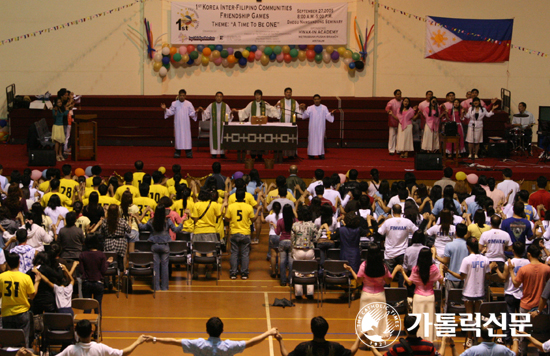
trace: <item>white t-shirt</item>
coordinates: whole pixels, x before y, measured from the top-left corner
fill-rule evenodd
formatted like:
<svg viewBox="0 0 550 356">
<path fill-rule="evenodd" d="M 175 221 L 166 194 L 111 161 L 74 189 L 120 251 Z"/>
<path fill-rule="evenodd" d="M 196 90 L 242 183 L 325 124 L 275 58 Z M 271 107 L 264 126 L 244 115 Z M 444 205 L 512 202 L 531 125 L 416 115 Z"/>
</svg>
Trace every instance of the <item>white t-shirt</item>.
<svg viewBox="0 0 550 356">
<path fill-rule="evenodd" d="M 452 223 L 455 227 L 458 224 L 463 222 L 465 220 L 459 215 L 453 215 L 453 223 Z M 440 223 L 440 218 L 438 218 L 436 222 L 437 225 L 441 224 Z"/>
<path fill-rule="evenodd" d="M 56 355 L 61 356 L 119 356 L 123 356 L 123 350 L 114 349 L 106 345 L 99 343 L 94 342 L 86 343 L 81 343 L 79 342 L 74 345 L 70 345 L 63 351 Z"/>
<path fill-rule="evenodd" d="M 333 189 L 325 189 L 323 196 L 324 198 L 328 200 L 336 207 L 337 203 L 336 199 L 337 197 L 340 201 L 342 206 L 345 207 L 349 201 L 350 197 L 347 193 L 344 199 L 343 197 L 343 200 L 339 192 Z"/>
<path fill-rule="evenodd" d="M 329 229 L 331 233 L 335 231 L 338 227 L 338 223 L 336 218 L 333 217 L 332 219 L 332 223 L 329 225 Z M 321 221 L 321 216 L 314 221 L 314 224 L 319 228 L 320 228 L 322 224 Z"/>
<path fill-rule="evenodd" d="M 510 203 L 514 202 L 515 195 L 517 194 L 520 189 L 520 187 L 518 183 L 510 179 L 503 181 L 496 186 L 496 190 L 497 189 L 501 190 L 504 193 L 505 197 L 512 191 L 512 193 L 509 198 L 508 201 Z"/>
<path fill-rule="evenodd" d="M 467 274 L 464 283 L 463 296 L 473 298 L 485 296 L 485 275 L 490 272 L 489 260 L 486 257 L 479 254 L 471 254 L 463 259 L 459 272 L 461 274 Z"/>
<path fill-rule="evenodd" d="M 516 288 L 513 283 L 510 275 L 505 282 L 504 293 L 509 295 L 513 295 L 514 298 L 519 299 L 523 298 L 523 286 L 521 285 Z M 516 276 L 520 268 L 530 263 L 529 259 L 521 258 L 515 258 L 515 257 L 510 260 L 514 266 L 514 271 Z M 506 264 L 508 265 L 509 263 L 507 260 Z"/>
<path fill-rule="evenodd" d="M 48 207 L 44 210 L 44 214 L 50 217 L 52 221 L 53 224 L 57 224 L 59 216 L 65 217 L 68 212 L 68 209 L 64 207 L 59 206 L 54 210 L 49 207 Z M 57 226 L 56 233 L 59 233 L 60 229 L 64 227 L 64 221 L 62 220 Z"/>
<path fill-rule="evenodd" d="M 435 248 L 436 246 L 437 256 L 444 256 L 445 247 L 448 243 L 452 241 L 456 236 L 456 229 L 454 225 L 449 225 L 449 233 L 444 236 L 441 232 L 441 225 L 435 225 L 428 229 L 426 233 L 429 236 L 436 236 L 434 244 Z"/>
<path fill-rule="evenodd" d="M 378 184 L 373 183 L 373 181 L 372 180 L 369 184 L 368 190 L 367 193 L 369 196 L 374 197 L 376 193 L 377 192 L 380 185 L 380 181 Z"/>
<path fill-rule="evenodd" d="M 310 200 L 317 195 L 315 192 L 315 187 L 323 183 L 322 180 L 318 180 L 318 181 L 313 182 L 308 186 L 307 190 L 310 194 L 309 199 L 310 197 Z"/>
<path fill-rule="evenodd" d="M 545 230 L 545 232 L 542 237 L 543 237 L 545 247 L 548 249 L 550 249 L 550 233 L 547 234 L 546 231 L 548 231 L 550 225 L 550 221 L 546 220 L 542 220 L 542 224 Z M 540 226 L 539 229 L 540 231 Z"/>
<path fill-rule="evenodd" d="M 71 308 L 72 303 L 73 285 L 71 284 L 65 287 L 54 284 L 54 290 L 56 301 L 57 308 Z"/>
<path fill-rule="evenodd" d="M 401 202 L 398 195 L 396 195 L 391 198 L 386 206 L 391 209 L 394 205 L 401 205 L 402 211 L 403 214 L 404 212 L 404 202 Z M 405 200 L 410 200 L 416 203 L 413 198 L 409 197 Z"/>
<path fill-rule="evenodd" d="M 513 243 L 508 233 L 499 229 L 492 229 L 482 233 L 479 242 L 480 245 L 486 245 L 487 249 L 485 256 L 491 261 L 503 262 L 506 260 L 505 251 L 507 247 L 512 245 Z"/>
<path fill-rule="evenodd" d="M 279 213 L 277 217 L 275 213 L 272 213 L 265 217 L 265 221 L 269 223 L 272 222 L 276 227 L 278 220 L 282 218 L 282 213 Z M 275 229 L 270 223 L 269 225 L 270 229 L 269 232 L 269 236 L 275 235 L 276 237 Z"/>
<path fill-rule="evenodd" d="M 362 218 L 367 219 L 367 216 L 370 215 L 371 215 L 371 210 L 369 209 L 359 209 L 358 211 L 361 217 L 364 217 Z M 372 213 L 372 216 L 377 220 L 378 220 L 378 214 L 374 213 Z"/>
<path fill-rule="evenodd" d="M 414 233 L 419 228 L 407 218 L 393 217 L 384 222 L 378 230 L 379 234 L 386 236 L 384 259 L 391 259 L 403 254 L 408 245 L 408 237 L 410 233 Z"/>
</svg>

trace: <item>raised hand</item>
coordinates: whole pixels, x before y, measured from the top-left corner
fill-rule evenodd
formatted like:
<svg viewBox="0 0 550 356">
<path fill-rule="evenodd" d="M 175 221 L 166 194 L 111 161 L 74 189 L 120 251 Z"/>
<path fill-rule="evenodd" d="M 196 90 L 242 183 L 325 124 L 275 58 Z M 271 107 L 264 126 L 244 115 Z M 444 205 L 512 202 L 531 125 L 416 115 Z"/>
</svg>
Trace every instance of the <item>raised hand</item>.
<svg viewBox="0 0 550 356">
<path fill-rule="evenodd" d="M 164 103 L 160 103 L 162 104 L 160 105 L 163 110 L 166 110 L 166 105 Z"/>
</svg>

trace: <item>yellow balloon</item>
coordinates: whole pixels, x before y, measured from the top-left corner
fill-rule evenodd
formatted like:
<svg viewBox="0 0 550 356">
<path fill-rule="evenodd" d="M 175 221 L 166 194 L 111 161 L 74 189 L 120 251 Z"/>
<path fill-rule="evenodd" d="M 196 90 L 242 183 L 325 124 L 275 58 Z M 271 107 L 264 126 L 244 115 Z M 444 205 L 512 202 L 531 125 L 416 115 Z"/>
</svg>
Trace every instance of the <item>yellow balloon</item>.
<svg viewBox="0 0 550 356">
<path fill-rule="evenodd" d="M 243 50 L 242 52 L 242 56 L 245 58 L 248 58 L 250 52 L 247 50 Z"/>
<path fill-rule="evenodd" d="M 325 48 L 325 49 L 328 54 L 330 54 L 334 51 L 334 47 L 330 45 Z"/>
<path fill-rule="evenodd" d="M 187 63 L 189 60 L 189 55 L 187 54 L 183 55 L 182 56 L 181 62 L 183 63 Z"/>
<path fill-rule="evenodd" d="M 163 43 L 162 44 L 162 48 L 166 47 L 170 47 L 170 44 L 169 44 L 165 42 Z"/>
<path fill-rule="evenodd" d="M 298 58 L 300 61 L 304 61 L 306 58 L 306 52 L 301 50 L 298 53 Z"/>
<path fill-rule="evenodd" d="M 269 58 L 266 54 L 262 55 L 260 60 L 261 64 L 265 66 L 266 65 L 269 63 Z"/>
<path fill-rule="evenodd" d="M 158 72 L 162 66 L 162 62 L 154 62 L 153 67 L 154 71 Z"/>
<path fill-rule="evenodd" d="M 337 50 L 341 57 L 342 56 L 343 56 L 346 51 L 346 48 L 342 46 L 340 48 L 339 46 Z"/>
<path fill-rule="evenodd" d="M 353 52 L 349 50 L 346 50 L 344 54 L 344 58 L 351 58 L 353 54 Z"/>
<path fill-rule="evenodd" d="M 204 56 L 203 55 L 201 61 L 203 65 L 208 65 L 210 61 L 208 57 Z"/>
<path fill-rule="evenodd" d="M 219 58 L 221 54 L 220 55 L 220 51 L 216 50 L 215 50 L 213 51 L 212 52 L 212 57 L 215 59 Z"/>
<path fill-rule="evenodd" d="M 283 47 L 282 45 L 282 52 L 286 54 L 290 52 L 290 47 L 288 45 L 284 45 Z"/>
<path fill-rule="evenodd" d="M 158 168 L 159 169 L 157 170 L 163 174 L 166 172 L 166 168 L 162 166 Z"/>
</svg>

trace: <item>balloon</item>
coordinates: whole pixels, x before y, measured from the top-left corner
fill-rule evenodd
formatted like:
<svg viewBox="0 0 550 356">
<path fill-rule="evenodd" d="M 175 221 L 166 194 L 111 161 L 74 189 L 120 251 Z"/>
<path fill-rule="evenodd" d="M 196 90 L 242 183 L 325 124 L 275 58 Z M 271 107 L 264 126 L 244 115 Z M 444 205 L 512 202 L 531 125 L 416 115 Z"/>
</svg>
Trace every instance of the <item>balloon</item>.
<svg viewBox="0 0 550 356">
<path fill-rule="evenodd" d="M 456 173 L 455 178 L 457 181 L 461 180 L 465 180 L 466 178 L 466 174 L 464 172 L 460 171 Z M 32 174 L 31 177 L 32 179 Z M 34 178 L 33 179 L 34 181 Z"/>
<path fill-rule="evenodd" d="M 258 48 L 256 45 L 252 45 L 251 47 L 250 45 L 250 51 L 252 52 L 256 52 Z"/>
<path fill-rule="evenodd" d="M 301 50 L 306 50 L 307 49 L 307 45 L 300 45 L 297 47 Z"/>
<path fill-rule="evenodd" d="M 323 56 L 320 54 L 316 54 L 315 57 L 314 56 L 316 62 L 319 62 L 323 60 Z"/>
<path fill-rule="evenodd" d="M 222 58 L 222 66 L 224 67 L 228 67 L 229 65 L 228 59 L 224 58 L 223 60 Z"/>
<path fill-rule="evenodd" d="M 330 46 L 328 46 L 325 48 L 326 52 L 330 55 L 334 51 L 334 47 L 329 45 Z"/>
<path fill-rule="evenodd" d="M 178 49 L 175 47 L 171 47 L 170 50 L 170 55 L 172 55 L 178 52 Z"/>
<path fill-rule="evenodd" d="M 205 48 L 204 45 L 198 45 L 197 44 L 196 49 L 199 53 L 203 52 L 204 48 Z"/>
<path fill-rule="evenodd" d="M 338 51 L 333 51 L 331 55 L 331 59 L 336 61 L 337 60 L 339 59 L 340 55 Z"/>
<path fill-rule="evenodd" d="M 250 53 L 250 51 L 246 50 L 244 50 L 243 52 L 242 50 L 242 54 L 243 58 L 248 58 L 248 57 Z"/>
<path fill-rule="evenodd" d="M 305 60 L 307 56 L 306 57 L 306 52 L 301 50 L 298 53 L 298 58 L 300 61 L 304 61 Z"/>
<path fill-rule="evenodd" d="M 162 67 L 159 71 L 159 76 L 161 77 L 165 77 L 167 74 L 168 70 L 164 67 Z"/>
<path fill-rule="evenodd" d="M 32 170 L 31 175 L 31 179 L 35 181 L 38 180 L 42 177 L 42 173 L 38 170 Z M 77 169 L 78 172 L 78 169 L 81 169 L 84 175 L 84 170 L 83 170 L 80 168 Z"/>
<path fill-rule="evenodd" d="M 290 63 L 292 60 L 292 59 L 291 55 L 287 53 L 288 54 L 284 54 L 284 60 L 286 63 Z"/>
<path fill-rule="evenodd" d="M 361 70 L 364 69 L 364 62 L 360 61 L 355 61 L 355 67 L 357 70 Z"/>
<path fill-rule="evenodd" d="M 359 59 L 361 58 L 359 53 L 353 53 L 351 58 L 355 61 L 361 60 Z"/>
<path fill-rule="evenodd" d="M 340 184 L 344 184 L 346 180 L 346 175 L 345 175 L 341 173 L 338 174 L 338 175 L 340 179 Z"/>
<path fill-rule="evenodd" d="M 248 56 L 248 60 L 249 62 L 253 62 L 254 61 L 256 56 L 255 52 L 250 52 Z"/>
<path fill-rule="evenodd" d="M 255 58 L 256 60 L 260 60 L 262 55 L 264 54 L 260 51 L 258 49 L 255 53 L 254 51 Z"/>
<path fill-rule="evenodd" d="M 202 62 L 202 58 L 198 58 L 194 60 L 194 64 L 196 65 L 200 65 Z"/>
<path fill-rule="evenodd" d="M 270 60 L 275 60 L 277 57 L 278 56 L 274 53 L 272 53 L 269 57 Z"/>
<path fill-rule="evenodd" d="M 292 49 L 296 48 L 296 45 L 289 45 L 289 48 Z"/>
<path fill-rule="evenodd" d="M 210 51 L 211 52 L 216 49 L 216 46 L 212 45 L 209 45 L 207 46 Z"/>
<path fill-rule="evenodd" d="M 326 52 L 325 51 L 322 55 L 322 59 L 325 63 L 329 63 L 331 60 L 331 56 Z"/>
<path fill-rule="evenodd" d="M 241 51 L 237 51 L 233 53 L 235 54 L 234 55 L 236 59 L 240 59 L 244 56 L 243 55 Z"/>
<path fill-rule="evenodd" d="M 269 63 L 269 59 L 267 55 L 263 54 L 265 55 L 262 55 L 260 61 L 264 66 L 268 64 Z"/>
<path fill-rule="evenodd" d="M 163 174 L 167 173 L 166 172 L 166 168 L 162 166 L 158 168 L 158 171 L 162 173 Z"/>
<path fill-rule="evenodd" d="M 85 174 L 85 171 L 81 168 L 77 168 L 75 171 L 75 175 L 79 177 L 82 176 L 86 175 Z M 32 176 L 31 177 L 32 179 Z"/>
<path fill-rule="evenodd" d="M 162 48 L 169 47 L 171 46 L 166 42 L 163 42 L 162 44 Z M 88 175 L 91 176 L 91 175 L 92 174 Z"/>
<path fill-rule="evenodd" d="M 154 71 L 158 72 L 162 66 L 162 62 L 154 62 L 153 67 Z"/>
<path fill-rule="evenodd" d="M 229 64 L 232 64 L 236 62 L 236 58 L 235 56 L 231 54 L 231 56 L 230 54 L 227 58 Z"/>
<path fill-rule="evenodd" d="M 186 54 L 182 56 L 181 62 L 184 63 L 188 62 L 190 59 L 188 54 Z"/>
<path fill-rule="evenodd" d="M 220 55 L 220 51 L 216 50 L 215 50 L 213 51 L 212 52 L 212 57 L 215 59 L 219 58 L 221 54 Z"/>
<path fill-rule="evenodd" d="M 188 45 L 187 48 L 187 52 L 190 53 L 194 51 L 195 51 L 195 47 L 192 45 Z"/>
<path fill-rule="evenodd" d="M 353 52 L 349 50 L 346 50 L 343 56 L 345 57 L 343 58 L 352 58 Z"/>
<path fill-rule="evenodd" d="M 86 166 L 85 172 L 86 176 L 91 177 L 93 175 L 92 172 L 92 166 L 88 166 L 87 168 Z M 43 176 L 46 177 L 45 174 L 47 170 L 47 169 L 43 171 Z"/>
<path fill-rule="evenodd" d="M 157 51 L 154 55 L 153 58 L 154 62 L 162 62 L 162 57 L 163 59 L 162 53 Z"/>
<path fill-rule="evenodd" d="M 315 55 L 315 51 L 311 49 L 308 49 L 306 52 L 306 56 L 309 61 L 312 61 L 314 59 Z"/>
<path fill-rule="evenodd" d="M 230 47 L 227 49 L 229 55 L 235 54 L 234 53 L 234 49 Z"/>
<path fill-rule="evenodd" d="M 227 50 L 223 50 L 220 52 L 220 56 L 223 58 L 227 58 L 229 54 Z"/>
<path fill-rule="evenodd" d="M 346 51 L 346 48 L 342 46 L 339 46 L 337 50 L 340 56 L 343 56 Z"/>
<path fill-rule="evenodd" d="M 250 52 L 251 48 L 252 47 L 248 46 L 244 49 L 249 52 Z"/>
<path fill-rule="evenodd" d="M 282 51 L 285 55 L 286 54 L 290 52 L 290 47 L 288 45 L 284 45 L 283 47 L 282 45 Z"/>
<path fill-rule="evenodd" d="M 172 57 L 173 61 L 177 62 L 181 61 L 182 55 L 178 53 L 174 53 Z"/>
<path fill-rule="evenodd" d="M 199 55 L 197 51 L 192 51 L 192 53 L 191 51 L 189 55 L 190 59 L 196 60 L 194 59 L 196 59 L 200 56 Z"/>
<path fill-rule="evenodd" d="M 45 179 L 47 178 L 47 170 L 49 169 L 45 169 L 42 173 L 42 178 Z M 91 168 L 93 167 L 89 166 L 86 170 L 88 170 L 89 167 L 90 171 L 90 176 L 91 174 Z"/>
<path fill-rule="evenodd" d="M 220 52 L 223 50 L 223 46 L 221 45 L 216 45 L 215 47 L 215 51 L 216 50 Z"/>
<path fill-rule="evenodd" d="M 261 46 L 258 46 L 258 50 L 262 52 L 264 52 L 264 49 L 267 47 L 263 45 L 259 45 Z"/>
<path fill-rule="evenodd" d="M 284 55 L 285 54 L 281 53 L 277 55 L 276 58 L 277 62 L 282 62 L 284 59 Z"/>
<path fill-rule="evenodd" d="M 277 55 L 279 55 L 282 51 L 282 50 L 281 46 L 276 46 L 273 48 L 273 52 Z"/>
<path fill-rule="evenodd" d="M 167 69 L 168 71 L 170 68 L 170 64 L 169 63 L 167 64 L 163 64 L 163 67 Z"/>
<path fill-rule="evenodd" d="M 265 52 L 263 53 L 267 56 L 270 56 L 273 52 L 272 48 L 270 47 L 266 47 L 263 52 Z"/>
<path fill-rule="evenodd" d="M 185 46 L 180 46 L 179 48 L 179 52 L 182 56 L 183 55 L 187 54 L 187 47 Z"/>
<path fill-rule="evenodd" d="M 316 54 L 320 54 L 323 50 L 323 49 L 322 45 L 315 45 L 314 48 L 314 50 Z"/>
<path fill-rule="evenodd" d="M 215 65 L 219 65 L 222 64 L 223 59 L 220 57 L 216 58 L 215 58 L 213 62 L 214 62 Z"/>
<path fill-rule="evenodd" d="M 212 52 L 210 48 L 209 47 L 205 47 L 202 52 L 203 56 L 210 56 L 210 55 Z"/>
<path fill-rule="evenodd" d="M 170 57 L 166 56 L 167 57 L 163 57 L 162 60 L 162 64 L 165 65 L 170 63 Z"/>
<path fill-rule="evenodd" d="M 163 56 L 164 55 L 165 56 L 170 55 L 170 48 L 168 47 L 164 47 L 161 52 Z"/>
<path fill-rule="evenodd" d="M 194 64 L 194 60 L 190 58 L 187 62 L 187 65 L 193 65 Z"/>
<path fill-rule="evenodd" d="M 315 45 L 307 45 L 307 49 L 313 50 L 315 47 Z"/>
<path fill-rule="evenodd" d="M 210 58 L 203 55 L 201 59 L 202 64 L 204 65 L 208 65 L 210 60 L 208 59 Z M 203 51 L 204 53 L 204 50 Z"/>
<path fill-rule="evenodd" d="M 351 61 L 353 62 L 348 63 L 350 64 L 348 65 L 351 70 L 355 69 L 355 62 Z"/>
<path fill-rule="evenodd" d="M 247 62 L 247 59 L 243 57 L 242 56 L 239 60 L 239 65 L 242 66 L 246 66 Z"/>
<path fill-rule="evenodd" d="M 473 185 L 476 184 L 477 184 L 479 178 L 476 174 L 472 173 L 470 174 L 468 174 L 466 180 L 467 178 L 468 183 Z"/>
<path fill-rule="evenodd" d="M 290 56 L 293 58 L 296 58 L 298 55 L 298 50 L 294 48 L 294 50 L 293 48 L 290 52 Z"/>
</svg>

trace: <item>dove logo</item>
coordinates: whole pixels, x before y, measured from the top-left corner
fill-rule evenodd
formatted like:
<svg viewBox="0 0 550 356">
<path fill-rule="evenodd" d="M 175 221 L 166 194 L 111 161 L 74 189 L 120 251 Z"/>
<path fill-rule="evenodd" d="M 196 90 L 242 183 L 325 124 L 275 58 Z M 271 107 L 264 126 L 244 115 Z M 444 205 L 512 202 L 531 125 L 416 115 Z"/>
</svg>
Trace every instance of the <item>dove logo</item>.
<svg viewBox="0 0 550 356">
<path fill-rule="evenodd" d="M 364 344 L 370 347 L 382 348 L 389 346 L 399 339 L 399 335 L 401 330 L 401 320 L 398 313 L 392 306 L 382 302 L 374 302 L 366 305 L 362 308 L 357 315 L 355 323 L 356 333 Z M 397 335 L 393 335 L 395 331 Z"/>
</svg>

